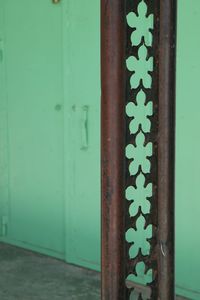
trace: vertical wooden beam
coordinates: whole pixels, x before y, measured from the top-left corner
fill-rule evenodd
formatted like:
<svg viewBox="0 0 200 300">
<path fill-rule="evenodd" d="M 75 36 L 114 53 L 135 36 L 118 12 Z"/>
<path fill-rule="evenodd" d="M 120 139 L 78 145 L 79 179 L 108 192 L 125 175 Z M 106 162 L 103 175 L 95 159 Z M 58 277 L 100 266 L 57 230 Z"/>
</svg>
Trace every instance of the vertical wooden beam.
<svg viewBox="0 0 200 300">
<path fill-rule="evenodd" d="M 101 125 L 102 181 L 102 300 L 119 300 L 126 299 L 125 274 L 125 213 L 124 209 L 125 205 L 124 196 L 124 166 L 125 160 L 124 156 L 125 146 L 125 32 L 125 1 L 117 0 L 101 0 L 101 59 L 102 111 Z"/>
<path fill-rule="evenodd" d="M 175 165 L 174 161 L 175 153 L 175 84 L 176 54 L 176 13 L 177 7 L 176 0 L 160 0 L 159 33 L 159 47 L 158 80 L 158 234 L 157 238 L 158 248 L 158 299 L 163 300 L 171 300 L 175 299 L 174 275 L 175 271 L 174 264 L 174 220 L 175 216 L 174 211 L 174 175 Z"/>
</svg>

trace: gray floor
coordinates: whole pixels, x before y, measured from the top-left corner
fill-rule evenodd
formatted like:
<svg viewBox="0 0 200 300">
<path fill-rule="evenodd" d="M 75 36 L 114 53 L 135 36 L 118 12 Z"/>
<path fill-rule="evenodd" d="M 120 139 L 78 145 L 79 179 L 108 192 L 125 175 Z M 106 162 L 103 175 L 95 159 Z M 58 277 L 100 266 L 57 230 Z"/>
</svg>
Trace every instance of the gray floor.
<svg viewBox="0 0 200 300">
<path fill-rule="evenodd" d="M 100 279 L 98 273 L 69 265 L 68 265 L 63 262 L 46 256 L 40 255 L 18 248 L 0 243 L 0 300 L 61 300 L 100 300 Z"/>
<path fill-rule="evenodd" d="M 38 254 L 19 248 L 1 243 L 0 244 L 0 300 L 80 300 L 100 300 L 100 278 L 99 273 L 67 264 L 59 260 L 46 256 Z M 137 291 L 143 292 L 143 299 L 150 299 L 148 297 L 141 287 L 137 287 Z M 138 293 L 134 292 L 130 298 L 134 300 L 138 299 Z M 182 298 L 175 298 L 181 300 Z"/>
</svg>

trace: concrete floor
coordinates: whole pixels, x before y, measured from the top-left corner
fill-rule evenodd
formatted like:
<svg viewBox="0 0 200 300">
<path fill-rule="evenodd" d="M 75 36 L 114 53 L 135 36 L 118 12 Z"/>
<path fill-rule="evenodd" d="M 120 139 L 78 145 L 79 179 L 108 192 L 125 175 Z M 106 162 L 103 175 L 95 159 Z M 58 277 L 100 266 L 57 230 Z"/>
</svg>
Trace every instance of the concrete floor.
<svg viewBox="0 0 200 300">
<path fill-rule="evenodd" d="M 19 248 L 1 243 L 0 244 L 0 300 L 100 300 L 100 278 L 99 273 L 67 264 L 59 260 L 46 256 L 38 254 Z M 138 292 L 135 291 L 132 295 L 130 300 L 138 300 Z M 149 299 L 145 292 L 143 292 L 143 299 Z M 143 290 L 138 285 L 137 290 L 141 292 Z M 183 298 L 176 297 L 177 300 L 183 300 Z"/>
<path fill-rule="evenodd" d="M 98 273 L 92 271 L 69 265 L 61 261 L 18 248 L 0 243 L 0 300 L 79 300 L 100 300 L 100 278 Z"/>
</svg>

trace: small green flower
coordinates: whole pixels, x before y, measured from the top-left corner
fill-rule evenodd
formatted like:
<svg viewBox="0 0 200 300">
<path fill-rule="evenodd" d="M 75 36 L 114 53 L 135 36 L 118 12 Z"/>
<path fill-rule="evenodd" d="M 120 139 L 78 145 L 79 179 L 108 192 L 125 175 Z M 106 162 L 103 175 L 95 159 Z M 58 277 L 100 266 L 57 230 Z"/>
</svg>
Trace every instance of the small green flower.
<svg viewBox="0 0 200 300">
<path fill-rule="evenodd" d="M 148 228 L 145 228 L 145 223 L 146 223 L 145 219 L 141 214 L 140 216 L 136 222 L 136 230 L 133 228 L 128 229 L 126 233 L 126 239 L 128 243 L 133 243 L 133 244 L 130 248 L 129 252 L 130 258 L 135 258 L 138 254 L 140 249 L 144 256 L 149 254 L 150 250 L 150 244 L 148 240 L 146 240 L 152 237 L 152 226 L 151 224 L 146 227 Z"/>
<path fill-rule="evenodd" d="M 149 173 L 151 168 L 151 164 L 148 158 L 148 157 L 152 156 L 152 143 L 147 143 L 147 145 L 144 145 L 145 139 L 145 137 L 143 133 L 141 132 L 139 132 L 136 137 L 136 146 L 132 145 L 133 144 L 128 144 L 126 148 L 126 156 L 128 159 L 132 159 L 132 161 L 129 166 L 129 171 L 131 175 L 136 175 L 140 167 L 143 173 Z"/>
<path fill-rule="evenodd" d="M 127 277 L 127 281 L 128 280 L 135 282 L 141 282 L 142 284 L 146 283 L 145 284 L 151 283 L 153 279 L 153 274 L 152 269 L 149 269 L 146 273 L 145 270 L 145 263 L 143 262 L 139 262 L 136 266 L 135 274 L 131 274 Z"/>
<path fill-rule="evenodd" d="M 127 16 L 127 22 L 130 27 L 133 28 L 133 32 L 131 36 L 131 41 L 133 46 L 136 46 L 140 44 L 143 38 L 146 45 L 147 46 L 151 46 L 152 44 L 153 37 L 152 36 L 151 29 L 153 29 L 153 18 L 154 20 L 153 14 L 152 14 L 147 17 L 147 6 L 145 2 L 141 1 L 138 6 L 138 15 L 133 12 L 130 12 Z"/>
<path fill-rule="evenodd" d="M 152 82 L 152 78 L 150 74 L 151 71 L 153 71 L 153 57 L 151 57 L 147 58 L 147 50 L 146 46 L 142 45 L 138 50 L 138 60 L 135 56 L 130 56 L 126 61 L 127 69 L 133 73 L 130 80 L 131 88 L 132 88 L 136 89 L 139 85 L 141 81 L 142 82 L 144 87 L 147 88 L 151 88 Z"/>
<path fill-rule="evenodd" d="M 151 123 L 148 117 L 152 115 L 153 111 L 152 104 L 152 102 L 147 102 L 149 103 L 145 104 L 146 98 L 146 96 L 143 90 L 140 90 L 137 95 L 136 100 L 136 104 L 132 102 L 129 102 L 126 107 L 126 112 L 127 116 L 134 118 L 131 121 L 129 126 L 131 134 L 135 134 L 138 130 L 140 125 L 141 127 L 141 128 L 145 133 L 150 131 L 151 127 Z"/>
<path fill-rule="evenodd" d="M 126 190 L 126 199 L 133 202 L 130 207 L 130 216 L 134 216 L 137 215 L 140 206 L 144 215 L 150 213 L 150 201 L 147 199 L 152 196 L 152 185 L 150 182 L 145 188 L 145 178 L 143 174 L 141 173 L 137 176 L 136 181 L 136 188 L 132 186 L 129 186 Z"/>
</svg>

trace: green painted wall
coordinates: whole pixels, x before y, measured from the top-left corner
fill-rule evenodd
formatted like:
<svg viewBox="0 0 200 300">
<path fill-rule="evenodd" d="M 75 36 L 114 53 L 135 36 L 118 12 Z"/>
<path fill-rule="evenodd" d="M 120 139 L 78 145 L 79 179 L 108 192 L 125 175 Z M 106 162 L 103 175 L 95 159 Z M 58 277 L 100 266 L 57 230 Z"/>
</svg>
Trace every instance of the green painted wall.
<svg viewBox="0 0 200 300">
<path fill-rule="evenodd" d="M 60 5 L 53 5 L 50 0 L 33 1 L 29 0 L 0 0 L 0 173 L 0 221 L 1 240 L 24 247 L 65 259 L 66 261 L 99 270 L 100 266 L 100 105 L 100 86 L 99 5 L 99 0 L 61 0 Z M 179 4 L 178 15 L 177 101 L 176 220 L 176 274 L 177 292 L 196 300 L 200 299 L 198 251 L 199 241 L 194 229 L 198 228 L 199 203 L 198 195 L 200 163 L 197 158 L 200 150 L 198 115 L 199 102 L 198 95 L 198 51 L 200 44 L 198 31 L 200 24 L 200 1 L 192 0 L 193 7 L 187 0 L 180 0 Z"/>
<path fill-rule="evenodd" d="M 200 209 L 199 195 L 200 177 L 200 162 L 199 158 L 200 148 L 200 138 L 199 131 L 200 127 L 199 120 L 200 103 L 199 94 L 199 71 L 200 67 L 199 58 L 200 36 L 199 34 L 200 22 L 200 0 L 182 0 L 178 2 L 178 37 L 177 70 L 177 119 L 176 140 L 177 144 L 176 155 L 176 272 L 178 291 L 189 297 L 196 300 L 200 299 L 200 287 L 199 270 L 200 266 L 199 253 L 200 241 L 198 233 Z"/>
</svg>

